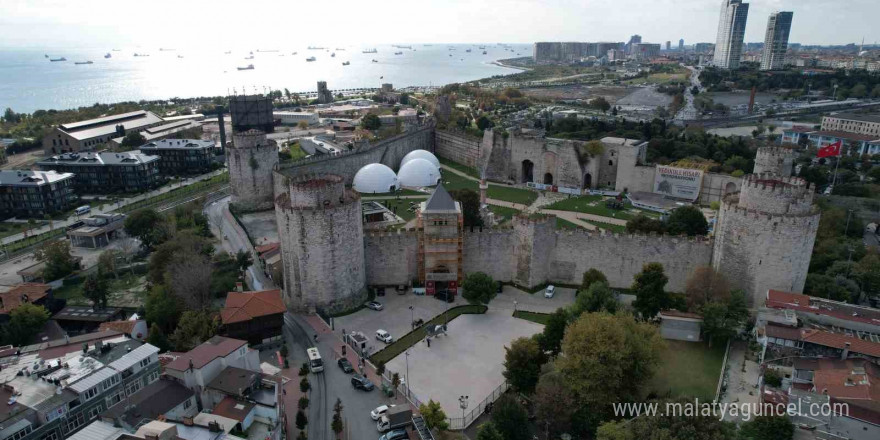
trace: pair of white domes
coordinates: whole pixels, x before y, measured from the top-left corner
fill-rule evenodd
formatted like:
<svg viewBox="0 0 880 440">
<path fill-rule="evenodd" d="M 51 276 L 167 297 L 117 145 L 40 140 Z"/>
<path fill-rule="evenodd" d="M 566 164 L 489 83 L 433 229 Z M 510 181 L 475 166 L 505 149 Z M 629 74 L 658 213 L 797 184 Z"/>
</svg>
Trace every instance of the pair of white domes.
<svg viewBox="0 0 880 440">
<path fill-rule="evenodd" d="M 384 193 L 396 191 L 401 187 L 420 187 L 437 185 L 440 179 L 439 160 L 431 153 L 425 150 L 413 150 L 402 159 L 400 168 L 397 174 L 390 168 L 382 164 L 376 163 L 366 165 L 357 172 L 353 180 L 353 188 L 360 193 Z"/>
</svg>

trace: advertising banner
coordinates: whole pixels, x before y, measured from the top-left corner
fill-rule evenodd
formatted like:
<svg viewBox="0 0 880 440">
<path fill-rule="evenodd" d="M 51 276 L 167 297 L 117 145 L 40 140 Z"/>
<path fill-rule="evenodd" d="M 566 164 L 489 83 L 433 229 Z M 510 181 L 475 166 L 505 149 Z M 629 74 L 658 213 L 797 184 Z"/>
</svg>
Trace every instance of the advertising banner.
<svg viewBox="0 0 880 440">
<path fill-rule="evenodd" d="M 656 168 L 653 191 L 655 193 L 678 199 L 684 199 L 692 202 L 697 200 L 699 196 L 703 177 L 703 171 L 699 170 L 683 168 L 679 168 L 657 165 Z"/>
</svg>

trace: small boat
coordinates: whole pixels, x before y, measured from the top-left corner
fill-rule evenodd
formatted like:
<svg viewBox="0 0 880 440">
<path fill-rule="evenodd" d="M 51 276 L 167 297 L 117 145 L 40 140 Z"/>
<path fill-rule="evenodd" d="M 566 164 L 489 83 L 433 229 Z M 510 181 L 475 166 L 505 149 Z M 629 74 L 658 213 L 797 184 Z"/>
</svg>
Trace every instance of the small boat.
<svg viewBox="0 0 880 440">
<path fill-rule="evenodd" d="M 85 61 L 83 62 L 76 62 L 73 64 L 78 65 L 89 65 L 94 63 L 91 61 Z"/>
<path fill-rule="evenodd" d="M 362 51 L 362 53 L 367 54 L 377 53 L 377 51 L 374 47 L 373 49 L 369 49 Z"/>
<path fill-rule="evenodd" d="M 160 52 L 163 51 L 173 51 L 176 49 L 168 48 L 159 48 Z"/>
<path fill-rule="evenodd" d="M 335 53 L 334 51 L 331 55 L 331 57 L 335 57 Z"/>
<path fill-rule="evenodd" d="M 312 57 L 309 57 L 305 60 L 308 62 L 312 62 L 316 61 L 316 59 L 313 55 Z"/>
<path fill-rule="evenodd" d="M 482 53 L 484 55 L 488 54 L 486 53 L 488 52 L 484 50 Z"/>
<path fill-rule="evenodd" d="M 112 51 L 121 51 L 118 49 L 112 49 Z"/>
<path fill-rule="evenodd" d="M 133 57 L 146 57 L 150 56 L 148 54 L 144 54 L 134 53 Z"/>
<path fill-rule="evenodd" d="M 380 76 L 380 79 L 384 79 L 384 76 Z"/>
<path fill-rule="evenodd" d="M 375 59 L 372 59 L 373 64 L 374 63 L 378 63 L 379 62 Z"/>
<path fill-rule="evenodd" d="M 395 52 L 394 55 L 401 55 L 404 53 L 402 52 Z"/>
<path fill-rule="evenodd" d="M 469 53 L 473 50 L 470 49 L 466 49 L 466 52 Z"/>
<path fill-rule="evenodd" d="M 111 53 L 106 53 L 104 56 L 105 59 L 108 59 L 112 57 Z"/>
<path fill-rule="evenodd" d="M 248 55 L 250 56 L 243 58 L 246 60 L 250 60 L 254 59 L 254 56 L 252 55 Z"/>
<path fill-rule="evenodd" d="M 227 55 L 231 54 L 231 51 L 225 51 L 224 54 Z"/>
<path fill-rule="evenodd" d="M 243 67 L 237 67 L 237 70 L 241 71 L 246 70 L 254 70 L 254 65 L 252 64 L 247 65 L 249 66 Z"/>
<path fill-rule="evenodd" d="M 182 55 L 177 55 L 178 60 L 179 59 L 183 59 L 185 57 Z"/>
<path fill-rule="evenodd" d="M 337 48 L 335 50 L 339 51 L 343 51 L 346 49 L 342 48 Z"/>
<path fill-rule="evenodd" d="M 346 61 L 342 63 L 343 66 L 347 66 L 351 64 L 350 63 L 349 61 Z"/>
<path fill-rule="evenodd" d="M 326 49 L 324 47 L 320 47 L 308 46 L 307 50 L 322 50 Z"/>
<path fill-rule="evenodd" d="M 452 54 L 447 55 L 450 57 L 452 57 Z"/>
<path fill-rule="evenodd" d="M 291 55 L 297 55 L 298 52 L 292 52 Z"/>
<path fill-rule="evenodd" d="M 64 57 L 59 57 L 61 58 L 52 58 L 51 57 L 50 62 L 59 62 L 66 61 L 68 60 Z"/>
<path fill-rule="evenodd" d="M 278 52 L 278 50 L 273 49 L 269 50 L 265 50 L 259 49 L 256 51 L 259 53 L 267 53 Z"/>
<path fill-rule="evenodd" d="M 45 59 L 46 58 L 49 58 L 48 54 L 44 54 Z"/>
</svg>

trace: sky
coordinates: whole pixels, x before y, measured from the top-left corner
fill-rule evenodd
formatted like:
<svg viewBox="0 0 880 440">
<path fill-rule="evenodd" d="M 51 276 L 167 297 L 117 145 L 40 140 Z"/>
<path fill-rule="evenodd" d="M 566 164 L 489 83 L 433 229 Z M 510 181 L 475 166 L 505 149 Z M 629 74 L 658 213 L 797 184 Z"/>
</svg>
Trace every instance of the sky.
<svg viewBox="0 0 880 440">
<path fill-rule="evenodd" d="M 663 43 L 668 40 L 675 46 L 681 37 L 687 45 L 697 42 L 714 42 L 721 4 L 718 0 L 273 0 L 1 0 L 0 5 L 0 48 L 79 48 L 137 46 L 186 48 L 215 44 L 228 48 L 249 47 L 293 48 L 309 45 L 362 45 L 392 43 L 531 43 L 537 41 L 627 41 L 632 34 L 642 34 L 644 42 Z M 794 11 L 790 41 L 805 44 L 835 44 L 880 42 L 880 26 L 876 26 L 876 19 L 880 14 L 880 0 L 751 0 L 745 42 L 762 42 L 768 15 L 775 10 Z"/>
</svg>

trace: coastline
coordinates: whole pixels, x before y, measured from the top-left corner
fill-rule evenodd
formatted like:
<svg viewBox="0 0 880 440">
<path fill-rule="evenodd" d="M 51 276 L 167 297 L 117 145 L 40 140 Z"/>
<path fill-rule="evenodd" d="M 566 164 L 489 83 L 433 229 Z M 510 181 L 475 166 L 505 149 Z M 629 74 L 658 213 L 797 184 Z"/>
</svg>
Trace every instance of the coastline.
<svg viewBox="0 0 880 440">
<path fill-rule="evenodd" d="M 513 69 L 521 71 L 529 71 L 533 69 L 525 67 L 512 65 L 503 62 L 503 60 L 496 60 L 491 62 L 488 64 L 493 64 L 498 66 L 501 67 Z"/>
</svg>

